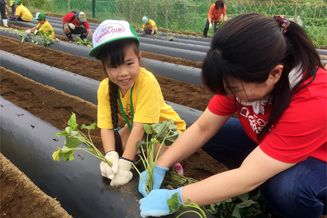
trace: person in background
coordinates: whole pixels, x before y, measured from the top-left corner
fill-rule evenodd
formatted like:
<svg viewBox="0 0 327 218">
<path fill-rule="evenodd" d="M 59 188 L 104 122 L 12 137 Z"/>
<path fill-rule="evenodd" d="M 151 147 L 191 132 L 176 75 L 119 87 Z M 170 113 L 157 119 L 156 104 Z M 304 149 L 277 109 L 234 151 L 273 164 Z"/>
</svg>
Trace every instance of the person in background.
<svg viewBox="0 0 327 218">
<path fill-rule="evenodd" d="M 8 6 L 7 5 L 4 0 L 0 0 L 0 9 L 1 17 L 3 24 L 3 26 L 8 27 L 8 19 L 6 13 L 6 8 L 7 10 L 10 15 L 10 10 Z"/>
<path fill-rule="evenodd" d="M 224 4 L 223 0 L 217 0 L 216 2 L 212 4 L 209 10 L 208 17 L 204 28 L 203 35 L 205 37 L 207 37 L 207 33 L 209 28 L 212 29 L 212 22 L 214 22 L 214 32 L 216 32 L 218 23 L 221 21 L 221 15 L 223 15 L 223 20 L 225 21 L 227 20 L 226 11 L 226 7 Z"/>
<path fill-rule="evenodd" d="M 101 162 L 100 167 L 102 176 L 111 179 L 110 186 L 118 186 L 126 184 L 132 179 L 133 175 L 131 171 L 131 167 L 138 150 L 137 146 L 137 142 L 143 138 L 145 132 L 142 123 L 151 124 L 165 121 L 174 120 L 176 126 L 178 127 L 177 132 L 180 134 L 186 129 L 186 123 L 179 116 L 172 107 L 166 104 L 163 97 L 160 86 L 153 74 L 140 66 L 141 60 L 141 54 L 139 48 L 139 39 L 134 29 L 127 21 L 119 20 L 104 20 L 97 28 L 94 33 L 93 42 L 93 48 L 89 53 L 90 57 L 95 57 L 100 60 L 107 78 L 101 82 L 98 91 L 98 119 L 97 124 L 101 132 L 101 137 L 106 158 L 114 164 L 111 168 L 107 163 Z M 118 115 L 125 120 L 126 124 L 122 129 L 118 128 Z M 165 146 L 160 151 L 160 155 L 168 148 Z"/>
<path fill-rule="evenodd" d="M 10 3 L 11 11 L 11 15 L 12 17 L 15 13 L 16 9 L 13 4 L 14 0 L 10 0 L 9 3 Z M 19 0 L 19 1 L 20 1 L 21 0 Z"/>
<path fill-rule="evenodd" d="M 46 33 L 51 32 L 50 35 L 53 39 L 55 38 L 55 34 L 53 28 L 46 18 L 46 15 L 44 13 L 40 12 L 38 13 L 36 13 L 36 17 L 32 19 L 34 20 L 38 20 L 39 24 L 31 29 L 25 31 L 26 34 L 30 34 L 32 32 L 36 34 L 37 34 L 41 31 L 43 31 L 44 34 L 48 34 Z"/>
<path fill-rule="evenodd" d="M 178 193 L 178 197 L 181 202 L 188 202 L 189 199 L 200 206 L 217 203 L 260 187 L 261 193 L 270 206 L 284 218 L 317 218 L 326 213 L 327 199 L 327 92 L 327 71 L 323 68 L 318 53 L 306 32 L 296 23 L 281 15 L 276 15 L 272 18 L 256 13 L 238 15 L 221 26 L 214 35 L 209 49 L 202 66 L 202 81 L 215 95 L 209 103 L 208 107 L 197 121 L 182 134 L 156 162 L 157 168 L 162 170 L 153 177 L 153 183 L 160 187 L 166 168 L 188 157 L 202 147 L 202 149 L 230 169 L 200 181 L 174 190 L 160 189 L 153 189 L 148 196 L 140 200 L 141 216 L 162 216 L 170 213 L 167 201 L 174 193 Z M 239 119 L 231 117 L 236 111 Z M 145 196 L 143 187 L 138 190 Z M 139 184 L 144 186 L 141 180 Z"/>
<path fill-rule="evenodd" d="M 156 34 L 158 30 L 156 24 L 153 20 L 148 18 L 148 16 L 144 16 L 142 19 L 143 25 L 141 31 L 143 31 L 147 34 L 151 34 L 152 35 Z"/>
<path fill-rule="evenodd" d="M 72 12 L 68 13 L 64 16 L 62 20 L 63 24 L 63 30 L 69 40 L 69 42 L 73 42 L 74 41 L 72 35 L 73 34 L 80 34 L 80 37 L 82 40 L 86 38 L 88 34 L 92 38 L 93 38 L 93 34 L 87 21 L 85 13 L 83 11 L 79 11 L 77 12 Z M 84 27 L 80 26 L 83 25 Z"/>
<path fill-rule="evenodd" d="M 12 3 L 16 10 L 16 11 L 12 17 L 8 20 L 12 20 L 17 19 L 19 21 L 23 21 L 28 22 L 32 20 L 33 18 L 33 17 L 30 11 L 18 1 L 13 1 L 13 3 Z"/>
</svg>

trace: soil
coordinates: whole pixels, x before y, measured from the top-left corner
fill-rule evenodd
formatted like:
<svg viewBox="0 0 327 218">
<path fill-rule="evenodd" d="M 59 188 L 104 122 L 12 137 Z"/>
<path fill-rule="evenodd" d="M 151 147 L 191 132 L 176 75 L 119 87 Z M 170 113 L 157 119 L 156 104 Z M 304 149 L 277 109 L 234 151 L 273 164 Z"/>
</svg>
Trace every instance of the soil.
<svg viewBox="0 0 327 218">
<path fill-rule="evenodd" d="M 35 82 L 11 71 L 5 69 L 0 67 L 0 92 L 1 96 L 45 121 L 50 123 L 55 127 L 59 129 L 65 128 L 72 111 L 76 113 L 78 124 L 90 124 L 96 121 L 96 105 L 52 88 Z M 1 216 L 6 217 L 26 217 L 26 213 L 31 217 L 70 217 L 60 206 L 60 203 L 48 196 L 36 187 L 27 177 L 16 169 L 14 165 L 1 156 Z M 0 36 L 0 49 L 44 64 L 65 70 L 100 81 L 104 78 L 103 70 L 98 61 L 65 53 L 41 46 L 28 43 L 21 44 L 21 41 L 3 36 Z M 191 84 L 156 75 L 156 77 L 161 87 L 165 100 L 204 111 L 213 94 L 201 86 Z M 198 180 L 201 180 L 215 174 L 228 170 L 225 166 L 212 158 L 200 149 L 200 150 L 181 163 L 184 168 L 185 176 L 189 176 Z M 188 61 L 182 59 L 142 52 L 142 57 L 154 59 L 187 66 L 201 67 L 201 63 Z M 92 132 L 91 136 L 96 146 L 103 152 L 99 128 Z M 66 41 L 65 37 L 56 35 L 57 38 Z M 123 127 L 123 121 L 119 119 L 119 125 Z M 15 170 L 22 175 L 16 176 Z M 36 195 L 29 195 L 30 192 L 37 193 Z M 23 186 L 25 180 L 29 185 Z M 20 209 L 24 206 L 24 210 Z"/>
</svg>

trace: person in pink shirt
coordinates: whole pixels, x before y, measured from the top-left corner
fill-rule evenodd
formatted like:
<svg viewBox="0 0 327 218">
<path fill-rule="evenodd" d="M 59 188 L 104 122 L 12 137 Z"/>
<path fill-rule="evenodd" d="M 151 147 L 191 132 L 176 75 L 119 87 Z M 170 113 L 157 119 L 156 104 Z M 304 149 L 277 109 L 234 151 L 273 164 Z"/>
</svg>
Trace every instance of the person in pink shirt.
<svg viewBox="0 0 327 218">
<path fill-rule="evenodd" d="M 237 15 L 220 27 L 214 35 L 208 52 L 203 62 L 202 71 L 202 81 L 215 95 L 202 115 L 193 125 L 186 130 L 156 162 L 157 173 L 153 175 L 155 187 L 160 187 L 164 173 L 158 169 L 164 169 L 188 157 L 201 148 L 210 155 L 227 166 L 230 170 L 217 174 L 193 184 L 187 185 L 174 190 L 154 189 L 146 196 L 142 191 L 142 187 L 138 190 L 146 197 L 140 200 L 141 216 L 162 216 L 170 213 L 167 201 L 176 192 L 181 203 L 189 200 L 201 206 L 223 201 L 258 188 L 269 205 L 284 218 L 319 218 L 322 214 L 326 214 L 327 184 L 327 72 L 323 67 L 318 54 L 309 37 L 299 25 L 282 15 L 270 17 L 255 13 Z M 238 119 L 230 117 L 237 111 Z"/>
<path fill-rule="evenodd" d="M 63 30 L 70 42 L 74 42 L 72 35 L 73 34 L 80 34 L 80 39 L 85 39 L 89 34 L 93 39 L 93 34 L 87 21 L 85 13 L 82 11 L 74 12 L 74 11 L 65 15 L 62 20 L 63 24 Z"/>
</svg>

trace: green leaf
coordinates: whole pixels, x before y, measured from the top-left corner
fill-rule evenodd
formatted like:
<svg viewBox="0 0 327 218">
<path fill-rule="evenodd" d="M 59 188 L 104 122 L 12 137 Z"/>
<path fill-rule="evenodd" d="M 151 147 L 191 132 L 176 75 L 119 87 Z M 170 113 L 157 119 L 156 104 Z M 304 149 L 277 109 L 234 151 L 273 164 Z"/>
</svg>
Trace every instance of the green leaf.
<svg viewBox="0 0 327 218">
<path fill-rule="evenodd" d="M 243 202 L 248 200 L 249 198 L 249 193 L 248 192 L 237 196 L 237 198 L 238 198 Z"/>
<path fill-rule="evenodd" d="M 81 129 L 83 129 L 94 130 L 96 126 L 96 123 L 95 122 L 93 123 L 92 124 L 88 126 L 84 124 L 83 123 Z"/>
<path fill-rule="evenodd" d="M 151 138 L 151 143 L 154 144 L 159 143 L 159 141 L 157 139 L 153 138 Z"/>
<path fill-rule="evenodd" d="M 68 147 L 64 146 L 63 147 L 61 150 L 62 150 L 62 153 L 67 153 L 71 151 L 72 149 Z"/>
<path fill-rule="evenodd" d="M 75 160 L 74 155 L 74 150 L 72 150 L 66 153 L 63 153 L 64 160 L 65 162 L 70 161 L 71 161 Z"/>
<path fill-rule="evenodd" d="M 151 125 L 152 129 L 154 130 L 157 135 L 158 138 L 164 136 L 162 135 L 166 135 L 164 133 L 167 131 L 168 127 L 167 121 L 163 121 L 162 123 L 156 123 Z"/>
<path fill-rule="evenodd" d="M 170 213 L 176 212 L 178 209 L 179 200 L 178 199 L 178 194 L 177 192 L 173 194 L 171 198 L 167 200 L 167 204 L 169 207 Z"/>
<path fill-rule="evenodd" d="M 146 124 L 142 124 L 146 133 L 150 135 L 151 133 L 152 135 L 152 130 L 150 125 Z"/>
<path fill-rule="evenodd" d="M 21 41 L 21 43 L 24 43 L 25 42 L 25 38 L 23 37 Z"/>
<path fill-rule="evenodd" d="M 71 126 L 75 126 L 77 124 L 76 119 L 76 115 L 73 111 L 72 114 L 68 122 L 68 125 Z M 77 130 L 77 127 L 76 128 Z"/>
<path fill-rule="evenodd" d="M 66 136 L 64 144 L 68 147 L 70 148 L 74 148 L 78 146 L 82 143 L 79 139 L 73 138 L 69 136 Z"/>
<path fill-rule="evenodd" d="M 232 215 L 237 218 L 242 218 L 241 213 L 242 210 L 240 210 L 248 207 L 249 207 L 255 203 L 253 200 L 248 200 L 246 201 L 245 201 L 241 203 L 236 204 L 233 210 Z"/>
<path fill-rule="evenodd" d="M 66 136 L 67 134 L 66 130 L 64 129 L 61 133 L 57 133 L 56 135 L 57 137 Z"/>
</svg>

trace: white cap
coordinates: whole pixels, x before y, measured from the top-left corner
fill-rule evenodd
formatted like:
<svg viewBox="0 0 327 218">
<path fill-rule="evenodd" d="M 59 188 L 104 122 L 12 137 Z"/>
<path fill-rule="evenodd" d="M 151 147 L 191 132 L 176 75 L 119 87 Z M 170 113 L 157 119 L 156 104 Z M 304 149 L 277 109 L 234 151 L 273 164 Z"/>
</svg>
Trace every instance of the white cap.
<svg viewBox="0 0 327 218">
<path fill-rule="evenodd" d="M 93 35 L 93 40 L 92 38 L 93 45 L 93 49 L 89 52 L 89 56 L 93 57 L 97 57 L 97 55 L 101 48 L 105 45 L 111 42 L 122 39 L 128 38 L 135 39 L 139 44 L 139 40 L 137 34 L 134 29 L 127 21 L 121 20 L 105 20 L 97 27 Z"/>
</svg>

